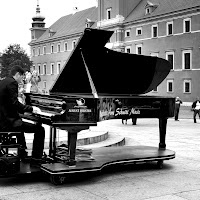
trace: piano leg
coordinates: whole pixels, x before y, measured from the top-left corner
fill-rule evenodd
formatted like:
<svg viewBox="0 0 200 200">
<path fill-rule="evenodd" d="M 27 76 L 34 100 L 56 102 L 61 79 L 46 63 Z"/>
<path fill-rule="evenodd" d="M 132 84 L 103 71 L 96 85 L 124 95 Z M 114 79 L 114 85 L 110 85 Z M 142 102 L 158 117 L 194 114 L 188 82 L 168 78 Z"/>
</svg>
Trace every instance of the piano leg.
<svg viewBox="0 0 200 200">
<path fill-rule="evenodd" d="M 56 132 L 57 134 L 56 130 L 57 131 L 55 127 L 53 127 L 53 148 L 52 146 L 53 150 L 53 158 L 55 158 L 56 152 L 56 139 L 57 136 Z"/>
<path fill-rule="evenodd" d="M 52 144 L 53 132 L 53 128 L 51 125 L 50 130 L 49 143 L 49 156 L 52 156 Z"/>
<path fill-rule="evenodd" d="M 159 149 L 165 149 L 166 147 L 165 139 L 166 137 L 166 132 L 167 122 L 167 118 L 159 118 L 159 132 L 160 136 Z"/>
<path fill-rule="evenodd" d="M 76 164 L 75 158 L 76 150 L 77 134 L 77 132 L 75 131 L 68 131 L 68 141 L 69 157 L 69 163 L 68 161 L 69 166 L 72 166 Z"/>
<path fill-rule="evenodd" d="M 49 156 L 50 156 L 54 158 L 55 157 L 56 149 L 56 128 L 52 126 L 50 127 L 50 131 L 49 146 Z"/>
</svg>

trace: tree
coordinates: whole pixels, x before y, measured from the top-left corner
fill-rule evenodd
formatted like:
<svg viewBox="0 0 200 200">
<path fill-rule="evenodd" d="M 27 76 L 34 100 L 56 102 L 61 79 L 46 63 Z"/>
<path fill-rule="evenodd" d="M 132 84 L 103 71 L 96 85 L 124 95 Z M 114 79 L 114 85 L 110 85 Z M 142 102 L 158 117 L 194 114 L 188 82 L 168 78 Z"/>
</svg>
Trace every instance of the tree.
<svg viewBox="0 0 200 200">
<path fill-rule="evenodd" d="M 13 45 L 9 45 L 8 47 L 3 53 L 1 58 L 2 60 L 1 72 L 0 77 L 7 77 L 12 66 L 16 64 L 21 66 L 25 71 L 29 71 L 31 66 L 32 66 L 32 62 L 28 56 L 23 49 L 24 48 L 21 48 L 19 44 L 15 44 Z"/>
</svg>

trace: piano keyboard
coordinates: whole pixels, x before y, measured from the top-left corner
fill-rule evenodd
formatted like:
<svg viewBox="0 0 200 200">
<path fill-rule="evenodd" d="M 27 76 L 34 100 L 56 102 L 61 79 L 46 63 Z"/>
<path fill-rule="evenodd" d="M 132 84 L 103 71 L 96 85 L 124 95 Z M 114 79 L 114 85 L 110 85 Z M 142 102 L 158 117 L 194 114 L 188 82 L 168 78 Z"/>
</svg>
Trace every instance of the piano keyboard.
<svg viewBox="0 0 200 200">
<path fill-rule="evenodd" d="M 34 113 L 37 115 L 46 116 L 47 117 L 51 117 L 55 115 L 55 113 L 52 113 L 40 111 L 41 112 Z"/>
</svg>

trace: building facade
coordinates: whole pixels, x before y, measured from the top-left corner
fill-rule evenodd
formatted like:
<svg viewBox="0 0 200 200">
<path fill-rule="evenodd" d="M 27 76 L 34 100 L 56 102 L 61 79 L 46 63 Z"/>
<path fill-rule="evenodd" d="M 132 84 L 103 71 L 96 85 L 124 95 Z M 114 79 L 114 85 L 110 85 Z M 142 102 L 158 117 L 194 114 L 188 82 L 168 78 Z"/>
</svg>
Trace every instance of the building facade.
<svg viewBox="0 0 200 200">
<path fill-rule="evenodd" d="M 40 88 L 47 93 L 61 71 L 83 31 L 87 27 L 96 28 L 115 31 L 106 46 L 114 50 L 126 53 L 141 54 L 151 56 L 157 56 L 168 60 L 172 65 L 172 70 L 164 81 L 148 95 L 167 96 L 179 96 L 185 102 L 191 102 L 195 100 L 197 96 L 200 96 L 200 91 L 199 87 L 200 83 L 200 59 L 199 52 L 200 44 L 199 40 L 200 36 L 200 2 L 197 0 L 184 0 L 180 1 L 166 0 L 98 0 L 98 6 L 81 11 L 62 17 L 49 28 L 44 28 L 44 18 L 40 17 L 33 21 L 31 30 L 32 36 L 32 41 L 30 42 L 31 52 L 31 60 L 33 61 L 35 69 L 41 74 Z M 131 67 L 141 67 L 138 62 L 135 65 L 131 64 Z M 40 13 L 37 6 L 36 13 L 37 17 Z M 41 23 L 38 23 L 38 19 L 43 25 L 41 28 Z"/>
</svg>

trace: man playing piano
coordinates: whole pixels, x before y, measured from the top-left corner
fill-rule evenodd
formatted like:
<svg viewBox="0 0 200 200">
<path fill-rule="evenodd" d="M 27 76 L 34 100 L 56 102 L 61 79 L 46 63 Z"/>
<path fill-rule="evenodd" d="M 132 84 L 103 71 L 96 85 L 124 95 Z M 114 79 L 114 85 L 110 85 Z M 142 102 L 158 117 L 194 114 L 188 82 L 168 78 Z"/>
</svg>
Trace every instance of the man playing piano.
<svg viewBox="0 0 200 200">
<path fill-rule="evenodd" d="M 40 109 L 34 106 L 24 105 L 18 101 L 18 84 L 22 81 L 25 71 L 18 65 L 14 65 L 11 69 L 9 76 L 1 81 L 0 82 L 0 132 L 22 132 L 17 135 L 17 141 L 21 146 L 20 154 L 21 160 L 25 158 L 27 154 L 26 150 L 26 143 L 24 133 L 34 133 L 34 138 L 32 152 L 32 158 L 31 162 L 34 163 L 40 162 L 43 154 L 45 134 L 45 130 L 41 125 L 35 124 L 30 123 L 22 121 L 21 117 L 20 117 L 19 113 L 30 112 L 37 113 Z"/>
</svg>

